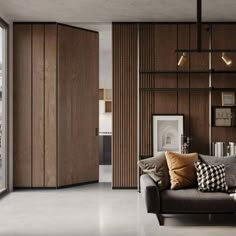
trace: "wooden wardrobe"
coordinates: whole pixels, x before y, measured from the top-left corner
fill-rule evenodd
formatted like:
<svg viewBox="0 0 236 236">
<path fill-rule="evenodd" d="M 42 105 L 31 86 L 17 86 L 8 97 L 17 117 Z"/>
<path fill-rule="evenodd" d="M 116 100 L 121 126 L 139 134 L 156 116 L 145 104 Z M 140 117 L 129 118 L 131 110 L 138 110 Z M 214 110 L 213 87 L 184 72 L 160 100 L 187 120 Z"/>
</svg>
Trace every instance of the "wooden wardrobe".
<svg viewBox="0 0 236 236">
<path fill-rule="evenodd" d="M 14 23 L 13 47 L 14 65 L 13 114 L 14 172 L 14 187 L 18 188 L 23 187 L 31 188 L 38 187 L 59 187 L 83 183 L 98 181 L 99 162 L 98 157 L 98 138 L 97 134 L 98 126 L 98 103 L 99 73 L 98 69 L 99 41 L 97 32 L 56 23 Z"/>
</svg>

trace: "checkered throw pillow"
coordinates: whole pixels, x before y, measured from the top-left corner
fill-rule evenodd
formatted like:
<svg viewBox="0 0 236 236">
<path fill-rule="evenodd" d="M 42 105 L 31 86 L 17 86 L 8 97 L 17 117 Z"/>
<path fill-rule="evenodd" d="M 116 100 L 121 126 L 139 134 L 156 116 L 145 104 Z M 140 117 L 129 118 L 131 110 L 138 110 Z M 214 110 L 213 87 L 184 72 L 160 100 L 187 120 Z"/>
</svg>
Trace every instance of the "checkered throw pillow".
<svg viewBox="0 0 236 236">
<path fill-rule="evenodd" d="M 226 183 L 225 174 L 225 168 L 224 164 L 210 165 L 204 163 L 199 161 L 198 160 L 195 164 L 197 174 L 198 188 L 200 191 L 209 192 L 225 192 L 229 189 Z"/>
</svg>

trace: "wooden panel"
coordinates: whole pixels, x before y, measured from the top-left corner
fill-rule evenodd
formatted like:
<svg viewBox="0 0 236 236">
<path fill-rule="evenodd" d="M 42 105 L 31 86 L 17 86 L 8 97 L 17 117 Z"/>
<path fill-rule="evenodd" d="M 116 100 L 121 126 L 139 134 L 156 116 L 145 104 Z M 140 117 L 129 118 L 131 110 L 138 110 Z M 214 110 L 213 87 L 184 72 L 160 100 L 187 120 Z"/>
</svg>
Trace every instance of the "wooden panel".
<svg viewBox="0 0 236 236">
<path fill-rule="evenodd" d="M 191 53 L 190 58 L 190 66 L 191 70 L 209 70 L 209 54 L 207 53 L 199 53 L 193 52 L 195 53 Z M 209 49 L 210 37 L 210 26 L 206 25 L 205 24 L 202 28 L 202 48 L 205 49 Z M 197 29 L 196 25 L 191 25 L 190 30 L 190 48 L 192 49 L 196 49 L 197 47 Z"/>
<path fill-rule="evenodd" d="M 45 25 L 45 187 L 53 187 L 57 186 L 57 70 L 57 25 Z"/>
<path fill-rule="evenodd" d="M 99 100 L 104 100 L 104 89 L 99 89 Z"/>
<path fill-rule="evenodd" d="M 13 145 L 14 165 L 14 187 L 31 187 L 31 120 L 31 24 L 22 24 L 20 25 L 14 25 L 14 30 L 13 51 L 14 55 L 13 68 L 14 72 L 13 101 L 14 104 L 13 108 L 13 139 L 14 147 Z"/>
<path fill-rule="evenodd" d="M 98 35 L 99 34 L 62 25 L 58 25 L 58 47 L 59 51 L 58 72 L 58 185 L 60 186 L 94 181 L 98 181 L 98 167 L 99 162 L 98 147 L 98 136 L 96 136 L 96 130 L 98 127 L 98 103 L 99 99 L 98 68 Z"/>
<path fill-rule="evenodd" d="M 32 27 L 32 187 L 44 187 L 44 24 L 33 24 Z"/>
<path fill-rule="evenodd" d="M 190 137 L 190 91 L 179 91 L 178 94 L 178 114 L 184 114 L 184 134 Z M 188 24 L 181 24 L 179 25 L 178 26 L 178 48 L 180 49 L 187 48 L 185 49 L 190 49 L 190 25 Z M 181 88 L 189 88 L 190 84 L 190 75 L 188 74 L 178 74 L 178 87 Z M 185 64 L 181 67 L 178 67 L 178 71 L 179 70 L 189 71 L 190 67 L 190 56 L 188 52 L 186 55 L 187 56 L 187 60 Z M 182 53 L 178 53 L 178 61 L 182 54 Z"/>
<path fill-rule="evenodd" d="M 191 149 L 192 152 L 196 152 L 204 154 L 209 154 L 209 97 L 208 92 L 204 92 L 196 91 L 198 92 L 193 92 L 191 93 L 190 102 L 190 137 L 192 138 Z"/>
<path fill-rule="evenodd" d="M 105 112 L 112 112 L 112 102 L 110 101 L 105 101 Z"/>
<path fill-rule="evenodd" d="M 191 149 L 192 152 L 197 152 L 205 154 L 209 154 L 209 96 L 208 92 L 202 91 L 191 91 L 190 98 L 190 137 L 192 138 Z M 190 58 L 190 70 L 194 71 L 195 70 L 209 70 L 209 53 L 191 53 Z M 207 88 L 209 85 L 209 74 L 191 74 L 190 81 L 190 88 Z M 202 45 L 203 49 L 209 49 L 210 32 L 210 28 L 207 24 L 202 29 Z M 192 25 L 190 29 L 190 46 L 192 49 L 196 48 L 197 43 L 196 36 L 197 32 L 196 29 L 196 25 Z"/>
<path fill-rule="evenodd" d="M 212 142 L 236 142 L 236 129 L 235 127 L 231 128 L 227 127 L 212 127 Z"/>
<path fill-rule="evenodd" d="M 158 70 L 175 70 L 177 69 L 177 65 L 176 60 L 177 54 L 175 51 L 177 48 L 177 24 L 155 24 L 155 49 L 154 47 L 155 53 L 155 69 Z"/>
<path fill-rule="evenodd" d="M 113 24 L 112 35 L 113 33 L 113 113 L 113 125 L 112 146 L 113 184 L 112 182 L 114 188 L 128 188 L 137 187 L 137 45 L 137 38 L 138 28 L 137 24 Z"/>
<path fill-rule="evenodd" d="M 155 70 L 177 70 L 177 54 L 175 51 L 177 48 L 177 24 L 156 24 L 155 27 Z M 154 114 L 177 114 L 177 92 L 165 91 L 167 92 L 155 92 L 154 97 Z M 155 88 L 177 88 L 177 74 L 155 74 Z"/>
<path fill-rule="evenodd" d="M 152 114 L 154 110 L 154 93 L 150 91 L 140 91 L 139 98 L 140 104 L 140 131 L 139 135 L 140 141 L 140 149 L 139 153 L 142 157 L 151 156 L 153 151 L 152 148 Z M 155 36 L 155 24 L 141 24 L 139 30 L 139 53 L 140 71 L 150 71 L 155 70 L 155 41 L 156 43 Z M 150 88 L 154 87 L 155 83 L 155 76 L 152 74 L 140 74 L 140 88 Z"/>
</svg>

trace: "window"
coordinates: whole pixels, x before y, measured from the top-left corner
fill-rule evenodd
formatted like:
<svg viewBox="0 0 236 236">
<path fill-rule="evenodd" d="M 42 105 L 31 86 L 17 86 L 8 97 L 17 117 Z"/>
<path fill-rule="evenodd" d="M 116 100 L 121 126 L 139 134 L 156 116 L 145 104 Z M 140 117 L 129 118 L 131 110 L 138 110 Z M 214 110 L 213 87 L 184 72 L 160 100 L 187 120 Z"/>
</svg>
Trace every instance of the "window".
<svg viewBox="0 0 236 236">
<path fill-rule="evenodd" d="M 8 45 L 7 46 L 8 38 L 8 26 L 4 21 L 0 19 L 0 192 L 2 192 L 7 189 L 7 71 L 8 73 L 7 66 L 7 56 L 8 49 L 7 51 Z"/>
</svg>

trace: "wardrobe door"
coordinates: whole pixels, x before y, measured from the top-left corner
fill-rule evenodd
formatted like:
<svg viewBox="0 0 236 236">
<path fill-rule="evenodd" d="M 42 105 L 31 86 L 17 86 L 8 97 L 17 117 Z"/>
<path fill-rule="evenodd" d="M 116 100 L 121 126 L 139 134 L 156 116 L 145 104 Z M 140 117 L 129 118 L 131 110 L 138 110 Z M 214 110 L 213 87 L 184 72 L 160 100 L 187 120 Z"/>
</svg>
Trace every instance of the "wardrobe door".
<svg viewBox="0 0 236 236">
<path fill-rule="evenodd" d="M 97 134 L 98 126 L 98 103 L 99 73 L 98 66 L 99 44 L 98 33 L 96 32 L 59 24 L 58 27 L 58 186 L 63 186 L 98 181 L 99 167 L 98 138 Z"/>
</svg>

